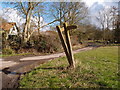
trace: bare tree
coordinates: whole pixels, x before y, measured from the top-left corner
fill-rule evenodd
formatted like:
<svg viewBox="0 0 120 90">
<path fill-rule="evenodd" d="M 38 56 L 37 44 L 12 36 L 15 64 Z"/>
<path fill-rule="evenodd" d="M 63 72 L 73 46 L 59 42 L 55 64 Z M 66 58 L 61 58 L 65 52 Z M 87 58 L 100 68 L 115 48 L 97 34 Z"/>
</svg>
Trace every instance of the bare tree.
<svg viewBox="0 0 120 90">
<path fill-rule="evenodd" d="M 68 22 L 70 24 L 75 24 L 80 23 L 80 21 L 84 19 L 87 15 L 87 8 L 84 3 L 80 2 L 55 2 L 53 3 L 51 9 L 52 7 L 51 11 L 52 9 L 52 15 L 55 19 L 59 19 L 60 26 L 63 22 Z"/>
<path fill-rule="evenodd" d="M 114 25 L 115 20 L 116 22 L 115 18 L 116 20 L 116 9 L 114 7 L 110 7 L 110 8 L 105 9 L 107 8 L 105 8 L 99 12 L 96 18 L 97 20 L 100 24 L 103 31 L 103 40 L 105 40 L 105 35 L 106 37 L 105 33 L 105 30 L 109 30 L 115 28 L 113 27 Z"/>
<path fill-rule="evenodd" d="M 40 12 L 38 12 L 38 34 L 40 34 L 40 31 L 41 21 L 40 17 L 41 18 Z"/>
<path fill-rule="evenodd" d="M 14 2 L 10 3 L 10 4 L 14 5 L 17 10 L 19 10 L 19 13 L 20 11 L 25 19 L 25 23 L 22 35 L 23 37 L 23 42 L 27 42 L 28 41 L 30 37 L 33 32 L 34 31 L 30 29 L 31 25 L 31 20 L 32 16 L 34 16 L 37 12 L 41 12 L 40 11 L 43 6 L 42 5 L 41 6 L 42 2 Z"/>
<path fill-rule="evenodd" d="M 19 7 L 21 7 L 21 9 L 25 15 L 26 19 L 25 25 L 23 33 L 23 40 L 26 42 L 30 37 L 30 36 L 33 32 L 34 31 L 29 31 L 30 29 L 30 23 L 32 15 L 36 13 L 36 11 L 34 12 L 32 11 L 36 8 L 35 7 L 39 6 L 40 3 L 39 2 L 35 3 L 31 2 L 28 2 L 26 5 L 29 7 L 25 8 L 26 7 L 22 4 L 24 3 L 18 3 Z"/>
<path fill-rule="evenodd" d="M 113 29 L 117 28 L 116 25 L 116 24 L 119 20 L 119 12 L 118 8 L 117 8 L 113 6 L 112 8 L 111 6 L 112 19 L 112 27 Z"/>
<path fill-rule="evenodd" d="M 75 2 L 76 3 L 72 2 L 63 2 L 53 3 L 53 6 L 51 6 L 55 9 L 51 9 L 56 12 L 52 12 L 53 14 L 54 20 L 49 23 L 48 23 L 45 25 L 41 26 L 40 24 L 40 20 L 41 10 L 44 6 L 43 4 L 42 6 L 42 2 L 12 2 L 11 4 L 15 6 L 19 12 L 21 12 L 23 16 L 25 19 L 25 23 L 22 35 L 23 37 L 23 42 L 27 42 L 32 34 L 33 32 L 34 31 L 30 29 L 31 25 L 31 21 L 32 23 L 31 18 L 34 16 L 38 16 L 39 20 L 38 21 L 38 26 L 37 26 L 39 31 L 40 31 L 39 29 L 44 27 L 57 21 L 59 21 L 62 25 L 62 22 L 71 22 L 75 21 L 73 22 L 75 23 L 79 21 L 84 18 L 85 14 L 85 13 L 82 12 L 86 10 L 85 9 L 86 9 L 82 3 L 78 2 L 77 3 Z M 78 16 L 80 17 L 82 18 L 78 18 Z M 82 8 L 84 8 L 84 9 L 83 11 Z M 70 23 L 72 24 L 74 23 Z M 73 15 L 75 16 L 72 16 Z"/>
</svg>

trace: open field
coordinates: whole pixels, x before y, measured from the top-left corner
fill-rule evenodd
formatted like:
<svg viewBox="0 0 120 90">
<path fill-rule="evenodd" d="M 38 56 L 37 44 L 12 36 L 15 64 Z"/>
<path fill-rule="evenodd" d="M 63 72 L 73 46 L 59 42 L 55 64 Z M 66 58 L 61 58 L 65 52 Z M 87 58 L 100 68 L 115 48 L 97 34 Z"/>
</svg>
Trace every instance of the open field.
<svg viewBox="0 0 120 90">
<path fill-rule="evenodd" d="M 109 88 L 117 88 L 118 86 L 118 47 L 116 46 L 110 46 L 106 47 L 101 47 L 93 50 L 85 51 L 78 53 L 73 56 L 75 56 L 76 64 L 76 68 L 73 70 L 67 70 L 65 69 L 68 65 L 66 58 L 67 57 L 63 57 L 53 60 L 41 65 L 36 69 L 28 73 L 24 76 L 21 77 L 20 84 L 20 88 L 60 88 L 64 87 L 69 88 L 86 88 L 95 87 L 100 88 L 98 87 Z"/>
</svg>

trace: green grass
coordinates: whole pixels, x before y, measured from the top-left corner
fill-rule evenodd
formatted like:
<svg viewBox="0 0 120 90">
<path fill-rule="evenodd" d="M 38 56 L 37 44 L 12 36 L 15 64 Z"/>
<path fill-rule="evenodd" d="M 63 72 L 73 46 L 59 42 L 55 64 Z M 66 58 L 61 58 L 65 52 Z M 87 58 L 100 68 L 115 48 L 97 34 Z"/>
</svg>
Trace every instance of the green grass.
<svg viewBox="0 0 120 90">
<path fill-rule="evenodd" d="M 92 88 L 90 87 L 99 88 L 117 88 L 118 86 L 118 47 L 114 46 L 115 47 L 108 46 L 110 47 L 104 47 L 98 48 L 93 50 L 85 51 L 75 54 L 76 67 L 74 70 L 68 69 L 70 70 L 64 69 L 59 69 L 56 67 L 64 67 L 64 68 L 68 66 L 68 63 L 65 57 L 63 57 L 53 60 L 41 65 L 39 67 L 32 71 L 21 77 L 20 84 L 19 88 L 80 88 Z"/>
<path fill-rule="evenodd" d="M 20 54 L 12 54 L 8 55 L 4 54 L 1 54 L 0 57 L 4 57 L 15 56 L 28 55 L 34 54 L 32 53 L 22 53 Z"/>
</svg>

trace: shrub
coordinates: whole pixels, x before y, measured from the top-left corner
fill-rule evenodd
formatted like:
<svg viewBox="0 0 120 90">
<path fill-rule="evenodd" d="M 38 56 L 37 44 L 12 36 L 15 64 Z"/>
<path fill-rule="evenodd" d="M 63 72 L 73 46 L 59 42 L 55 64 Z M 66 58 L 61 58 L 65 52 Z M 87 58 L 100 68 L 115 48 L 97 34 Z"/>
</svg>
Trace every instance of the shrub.
<svg viewBox="0 0 120 90">
<path fill-rule="evenodd" d="M 2 54 L 8 55 L 15 54 L 15 51 L 13 49 L 9 48 L 5 48 L 2 50 Z"/>
<path fill-rule="evenodd" d="M 11 49 L 15 50 L 15 52 L 19 52 L 18 51 L 21 47 L 21 37 L 13 35 L 9 36 L 8 43 L 9 41 L 9 47 L 10 45 Z"/>
<path fill-rule="evenodd" d="M 49 35 L 43 34 L 41 35 L 35 35 L 31 37 L 29 43 L 30 41 L 30 43 L 33 47 L 34 48 L 39 52 L 50 53 L 52 53 L 56 51 L 60 50 L 61 46 L 60 42 L 59 41 L 58 36 L 55 34 Z"/>
</svg>

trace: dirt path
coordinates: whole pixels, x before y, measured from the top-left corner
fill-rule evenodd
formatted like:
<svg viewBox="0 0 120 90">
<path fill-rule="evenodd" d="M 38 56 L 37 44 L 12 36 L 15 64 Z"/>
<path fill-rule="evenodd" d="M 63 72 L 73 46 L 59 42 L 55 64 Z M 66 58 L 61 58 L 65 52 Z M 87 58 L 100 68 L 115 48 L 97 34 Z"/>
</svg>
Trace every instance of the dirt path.
<svg viewBox="0 0 120 90">
<path fill-rule="evenodd" d="M 59 54 L 54 54 L 42 56 L 28 57 L 20 59 L 20 61 L 28 61 L 33 60 L 31 61 L 35 60 L 33 61 L 38 60 L 51 59 L 60 57 L 65 56 L 65 53 L 57 53 Z M 77 52 L 88 50 L 93 49 L 93 47 L 87 47 L 85 48 L 84 48 L 73 51 L 73 53 L 79 53 Z"/>
<path fill-rule="evenodd" d="M 12 66 L 17 65 L 21 63 L 23 63 L 23 61 L 26 62 L 31 61 L 35 61 L 48 60 L 61 57 L 66 55 L 64 54 L 66 53 L 60 53 L 56 54 L 47 55 L 39 56 L 32 56 L 34 55 L 30 56 L 29 55 L 27 56 L 14 56 L 5 58 L 2 60 L 1 58 L 0 63 L 0 70 L 4 69 L 5 68 L 11 67 Z M 87 48 L 83 48 L 73 51 L 73 53 L 76 53 L 82 51 L 93 49 L 93 47 L 85 47 Z"/>
<path fill-rule="evenodd" d="M 17 88 L 18 86 L 18 81 L 21 75 L 26 73 L 34 69 L 40 65 L 41 64 L 46 62 L 47 61 L 57 58 L 64 56 L 66 55 L 63 53 L 57 53 L 59 54 L 55 54 L 40 56 L 30 56 L 26 57 L 22 56 L 21 58 L 21 56 L 17 56 L 6 58 L 4 58 L 3 62 L 1 59 L 0 62 L 0 68 L 1 70 L 0 75 L 2 75 L 2 79 L 0 79 L 2 83 L 2 88 Z M 81 51 L 91 50 L 92 49 L 97 48 L 95 47 L 87 47 L 83 48 L 73 51 L 73 53 L 77 53 Z"/>
</svg>

